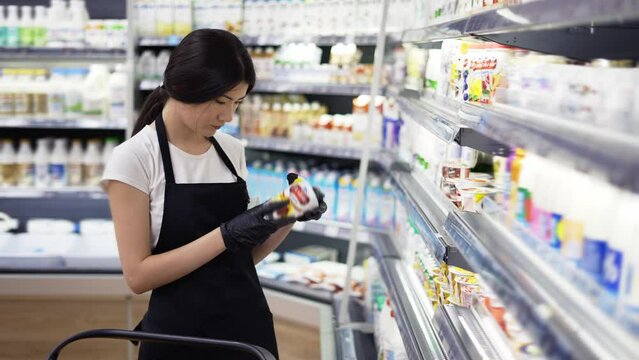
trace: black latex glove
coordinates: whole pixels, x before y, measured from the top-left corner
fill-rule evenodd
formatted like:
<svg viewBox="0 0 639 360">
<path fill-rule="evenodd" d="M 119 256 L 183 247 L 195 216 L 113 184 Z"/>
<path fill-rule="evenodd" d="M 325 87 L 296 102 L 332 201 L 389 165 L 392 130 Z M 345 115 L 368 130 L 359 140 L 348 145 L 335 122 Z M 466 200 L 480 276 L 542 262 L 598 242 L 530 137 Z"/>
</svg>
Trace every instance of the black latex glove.
<svg viewBox="0 0 639 360">
<path fill-rule="evenodd" d="M 295 222 L 295 218 L 288 217 L 277 219 L 273 219 L 273 213 L 278 210 L 288 205 L 289 201 L 275 201 L 264 203 L 255 207 L 220 225 L 221 234 L 226 248 L 230 251 L 235 251 L 241 248 L 251 248 L 261 244 L 272 234 L 280 228 L 288 224 Z"/>
<path fill-rule="evenodd" d="M 327 211 L 327 205 L 324 201 L 325 194 L 317 187 L 312 187 L 318 200 L 319 207 L 313 210 L 308 211 L 301 216 L 297 218 L 297 221 L 302 221 L 319 220 L 323 214 Z M 288 184 L 291 185 L 298 177 L 298 175 L 294 173 L 288 173 L 287 178 Z"/>
</svg>

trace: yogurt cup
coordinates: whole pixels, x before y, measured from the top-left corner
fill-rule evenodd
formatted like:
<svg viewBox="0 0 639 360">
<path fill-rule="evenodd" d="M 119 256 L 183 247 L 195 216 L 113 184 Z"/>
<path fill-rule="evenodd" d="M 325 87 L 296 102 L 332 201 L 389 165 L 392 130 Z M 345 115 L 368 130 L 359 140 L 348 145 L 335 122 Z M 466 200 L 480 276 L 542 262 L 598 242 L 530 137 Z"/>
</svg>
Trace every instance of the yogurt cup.
<svg viewBox="0 0 639 360">
<path fill-rule="evenodd" d="M 476 212 L 481 208 L 481 204 L 484 198 L 488 195 L 496 192 L 496 190 L 494 189 L 482 187 L 463 187 L 458 189 L 460 193 L 461 203 L 461 208 L 463 211 Z"/>
</svg>

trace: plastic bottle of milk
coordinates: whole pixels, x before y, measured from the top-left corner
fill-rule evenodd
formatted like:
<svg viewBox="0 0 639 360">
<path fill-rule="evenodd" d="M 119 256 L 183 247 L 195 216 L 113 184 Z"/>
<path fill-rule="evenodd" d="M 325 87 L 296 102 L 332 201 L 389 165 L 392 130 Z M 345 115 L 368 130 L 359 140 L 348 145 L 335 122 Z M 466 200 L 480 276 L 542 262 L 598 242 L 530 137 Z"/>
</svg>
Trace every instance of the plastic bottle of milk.
<svg viewBox="0 0 639 360">
<path fill-rule="evenodd" d="M 16 183 L 16 176 L 17 170 L 15 149 L 14 149 L 12 139 L 3 139 L 0 150 L 0 186 L 14 186 Z"/>
<path fill-rule="evenodd" d="M 81 186 L 83 182 L 82 172 L 83 152 L 81 140 L 77 139 L 73 139 L 68 159 L 68 172 L 69 186 Z"/>
<path fill-rule="evenodd" d="M 84 115 L 95 117 L 104 118 L 108 112 L 106 108 L 108 99 L 109 79 L 110 77 L 107 66 L 103 64 L 91 64 L 89 73 L 84 81 L 82 86 L 83 90 L 83 97 L 82 110 Z"/>
<path fill-rule="evenodd" d="M 81 85 L 87 72 L 85 68 L 71 68 L 66 71 L 66 77 L 64 83 L 65 95 L 64 93 L 65 105 L 65 117 L 70 118 L 78 118 L 82 116 L 83 108 L 83 90 Z"/>
<path fill-rule="evenodd" d="M 20 44 L 19 21 L 18 14 L 18 6 L 14 5 L 9 5 L 7 8 L 8 11 L 6 21 L 6 28 L 7 26 L 6 35 L 6 46 L 11 47 L 18 47 Z"/>
<path fill-rule="evenodd" d="M 86 186 L 98 186 L 102 175 L 102 157 L 100 153 L 99 144 L 99 140 L 93 139 L 89 140 L 83 160 L 83 175 L 84 181 Z"/>
<path fill-rule="evenodd" d="M 171 0 L 156 0 L 156 19 L 157 23 L 156 27 L 158 36 L 165 37 L 175 34 L 174 27 L 174 21 L 173 14 L 174 16 Z"/>
<path fill-rule="evenodd" d="M 17 172 L 17 182 L 18 186 L 24 186 L 29 187 L 34 185 L 34 163 L 33 152 L 31 148 L 31 143 L 29 139 L 21 139 L 19 148 L 16 156 Z"/>
<path fill-rule="evenodd" d="M 136 23 L 138 27 L 138 30 L 141 36 L 156 36 L 156 12 L 157 4 L 152 0 L 140 0 L 136 2 L 137 10 L 137 19 Z"/>
<path fill-rule="evenodd" d="M 33 10 L 32 6 L 25 6 L 27 5 L 21 7 L 21 14 L 19 32 L 20 42 L 20 46 L 24 47 L 28 47 L 33 46 L 33 36 L 34 32 L 33 30 L 34 26 L 32 14 Z"/>
<path fill-rule="evenodd" d="M 48 81 L 47 111 L 50 118 L 57 119 L 63 119 L 65 116 L 65 69 L 61 68 L 51 68 L 51 74 Z"/>
<path fill-rule="evenodd" d="M 50 157 L 49 168 L 50 183 L 52 187 L 58 188 L 68 186 L 68 157 L 66 145 L 66 139 L 62 138 L 57 138 L 54 142 L 54 147 Z"/>
<path fill-rule="evenodd" d="M 153 69 L 154 73 L 154 77 L 159 79 L 163 79 L 164 75 L 164 73 L 168 64 L 170 58 L 171 52 L 167 50 L 162 50 L 155 59 L 155 65 Z"/>
<path fill-rule="evenodd" d="M 46 23 L 47 25 L 46 7 L 40 5 L 35 7 L 35 14 L 33 32 L 33 46 L 40 47 L 46 46 L 47 42 L 47 30 Z"/>
<path fill-rule="evenodd" d="M 43 138 L 37 141 L 36 151 L 34 157 L 34 180 L 35 186 L 39 188 L 43 188 L 49 186 L 50 181 L 49 170 L 49 139 Z"/>
<path fill-rule="evenodd" d="M 7 27 L 5 15 L 5 7 L 4 5 L 0 5 L 0 47 L 8 46 L 7 45 Z"/>
<path fill-rule="evenodd" d="M 145 79 L 149 79 L 155 77 L 156 73 L 156 58 L 151 50 L 145 50 L 139 58 L 137 64 L 137 72 L 140 78 Z"/>
<path fill-rule="evenodd" d="M 106 165 L 110 157 L 118 143 L 118 142 L 117 138 L 106 138 L 105 143 L 101 153 L 102 163 L 103 169 Z"/>
<path fill-rule="evenodd" d="M 127 77 L 123 64 L 117 64 L 115 68 L 115 72 L 111 74 L 108 84 L 109 92 L 109 102 L 108 115 L 109 119 L 114 120 L 125 119 L 126 115 L 127 91 L 126 93 Z"/>
<path fill-rule="evenodd" d="M 192 31 L 192 9 L 190 0 L 173 0 L 172 7 L 174 23 L 174 33 L 182 38 Z"/>
</svg>

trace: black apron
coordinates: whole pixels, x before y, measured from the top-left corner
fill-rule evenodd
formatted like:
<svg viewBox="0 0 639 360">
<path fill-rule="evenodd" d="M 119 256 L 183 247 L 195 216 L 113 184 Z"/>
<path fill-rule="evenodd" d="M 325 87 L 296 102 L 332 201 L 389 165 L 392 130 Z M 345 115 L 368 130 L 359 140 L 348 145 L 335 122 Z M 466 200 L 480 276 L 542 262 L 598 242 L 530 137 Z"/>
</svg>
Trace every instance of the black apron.
<svg viewBox="0 0 639 360">
<path fill-rule="evenodd" d="M 274 356 L 278 356 L 272 316 L 257 276 L 250 249 L 245 249 L 233 254 L 227 250 L 186 276 L 152 291 L 148 311 L 136 329 L 154 333 L 201 337 L 237 341 L 258 345 L 270 351 Z M 159 254 L 182 246 L 217 228 L 221 223 L 229 220 L 247 210 L 249 198 L 245 181 L 239 177 L 233 165 L 217 141 L 213 137 L 209 138 L 222 161 L 237 179 L 235 183 L 214 183 L 176 184 L 174 176 L 164 122 L 161 116 L 155 121 L 164 168 L 166 181 L 163 218 L 158 242 L 152 253 Z M 241 352 L 210 348 L 141 342 L 138 359 L 208 359 L 255 359 Z"/>
</svg>

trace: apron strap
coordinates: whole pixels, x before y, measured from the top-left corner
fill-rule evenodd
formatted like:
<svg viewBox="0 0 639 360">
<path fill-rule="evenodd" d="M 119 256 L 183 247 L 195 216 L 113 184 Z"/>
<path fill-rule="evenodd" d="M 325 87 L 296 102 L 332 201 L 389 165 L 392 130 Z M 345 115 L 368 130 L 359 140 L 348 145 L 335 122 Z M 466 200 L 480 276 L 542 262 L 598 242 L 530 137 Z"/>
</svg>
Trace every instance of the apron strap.
<svg viewBox="0 0 639 360">
<path fill-rule="evenodd" d="M 175 179 L 171 160 L 169 148 L 168 139 L 166 133 L 165 125 L 161 113 L 155 121 L 157 134 L 164 168 L 165 176 L 166 183 L 175 183 Z"/>
<path fill-rule="evenodd" d="M 218 154 L 226 166 L 237 179 L 239 181 L 244 182 L 244 178 L 243 180 L 238 174 L 233 164 L 225 152 L 222 148 L 217 140 L 212 136 L 212 137 L 208 138 L 215 148 Z"/>
</svg>

